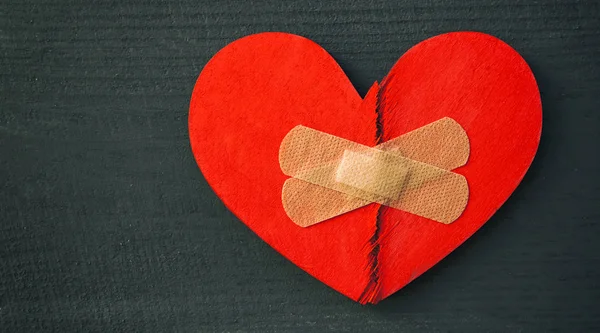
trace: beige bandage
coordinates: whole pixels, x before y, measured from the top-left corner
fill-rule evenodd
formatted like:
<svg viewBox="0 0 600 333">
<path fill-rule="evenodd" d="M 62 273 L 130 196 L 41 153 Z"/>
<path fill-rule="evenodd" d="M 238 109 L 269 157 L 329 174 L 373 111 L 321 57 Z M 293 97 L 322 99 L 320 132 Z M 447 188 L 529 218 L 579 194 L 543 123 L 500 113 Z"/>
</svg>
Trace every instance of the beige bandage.
<svg viewBox="0 0 600 333">
<path fill-rule="evenodd" d="M 279 155 L 280 166 L 284 173 L 292 177 L 285 182 L 282 191 L 282 202 L 287 214 L 296 224 L 306 227 L 374 202 L 399 209 L 443 223 L 450 223 L 457 219 L 465 208 L 468 198 L 468 186 L 464 176 L 448 171 L 466 164 L 469 154 L 468 137 L 460 125 L 450 118 L 444 118 L 372 148 L 302 126 L 297 126 L 291 130 L 281 143 Z"/>
</svg>

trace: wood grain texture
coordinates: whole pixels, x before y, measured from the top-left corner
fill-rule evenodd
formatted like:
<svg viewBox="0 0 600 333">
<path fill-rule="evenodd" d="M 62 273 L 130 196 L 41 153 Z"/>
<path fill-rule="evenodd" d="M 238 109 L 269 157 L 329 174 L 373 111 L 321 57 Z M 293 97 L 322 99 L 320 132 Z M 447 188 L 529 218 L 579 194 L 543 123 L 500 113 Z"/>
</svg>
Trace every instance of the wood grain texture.
<svg viewBox="0 0 600 333">
<path fill-rule="evenodd" d="M 422 331 L 433 332 L 458 331 L 598 331 L 600 327 L 600 241 L 600 195 L 600 110 L 600 7 L 596 1 L 352 1 L 301 1 L 287 4 L 276 1 L 174 1 L 170 2 L 28 1 L 9 0 L 0 2 L 0 331 L 192 331 Z M 187 114 L 191 92 L 199 72 L 214 53 L 236 38 L 260 31 L 284 31 L 307 36 L 331 52 L 363 96 L 374 81 L 383 77 L 402 53 L 426 37 L 457 30 L 483 31 L 501 38 L 522 54 L 532 68 L 540 88 L 544 112 L 543 132 L 538 155 L 520 187 L 498 213 L 471 239 L 421 278 L 376 306 L 362 307 L 329 289 L 278 255 L 233 217 L 205 183 L 192 157 L 187 134 Z"/>
</svg>

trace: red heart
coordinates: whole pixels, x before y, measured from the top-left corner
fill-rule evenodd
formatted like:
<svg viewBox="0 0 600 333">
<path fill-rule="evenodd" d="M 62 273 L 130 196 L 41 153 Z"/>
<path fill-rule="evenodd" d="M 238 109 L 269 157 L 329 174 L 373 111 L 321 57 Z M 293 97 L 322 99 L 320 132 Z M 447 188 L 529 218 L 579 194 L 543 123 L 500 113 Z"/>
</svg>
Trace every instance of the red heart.
<svg viewBox="0 0 600 333">
<path fill-rule="evenodd" d="M 541 134 L 541 104 L 535 80 L 528 66 L 518 53 L 502 41 L 486 34 L 470 32 L 458 32 L 440 35 L 419 43 L 402 56 L 382 82 L 380 91 L 375 84 L 363 101 L 336 62 L 324 49 L 308 39 L 286 33 L 261 33 L 237 40 L 219 51 L 204 68 L 195 86 L 191 100 L 189 121 L 190 139 L 194 155 L 207 181 L 229 209 L 233 212 L 261 238 L 298 266 L 328 285 L 356 301 L 375 303 L 395 292 L 436 264 L 480 228 L 509 197 L 523 177 L 534 157 Z M 471 146 L 470 159 L 464 167 L 454 170 L 468 178 L 470 198 L 463 216 L 448 226 L 403 211 L 372 204 L 308 228 L 297 227 L 287 216 L 282 207 L 281 188 L 287 177 L 281 172 L 278 161 L 278 149 L 283 138 L 293 127 L 300 124 L 366 145 L 373 146 L 444 117 L 452 117 L 467 131 Z"/>
</svg>

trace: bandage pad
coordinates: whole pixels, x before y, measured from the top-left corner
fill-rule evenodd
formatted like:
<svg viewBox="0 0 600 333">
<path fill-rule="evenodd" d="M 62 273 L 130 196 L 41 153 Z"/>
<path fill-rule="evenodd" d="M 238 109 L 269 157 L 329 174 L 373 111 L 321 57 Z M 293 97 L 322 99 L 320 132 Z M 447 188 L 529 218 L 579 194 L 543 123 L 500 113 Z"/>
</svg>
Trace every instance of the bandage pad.
<svg viewBox="0 0 600 333">
<path fill-rule="evenodd" d="M 302 126 L 298 126 L 291 130 L 281 143 L 279 159 L 282 172 L 292 177 L 285 182 L 282 191 L 282 203 L 287 214 L 298 225 L 306 227 L 374 202 L 410 212 L 443 223 L 450 223 L 459 217 L 466 205 L 468 198 L 468 186 L 464 176 L 448 171 L 466 164 L 469 154 L 468 137 L 460 125 L 450 118 L 444 118 L 372 148 Z"/>
<path fill-rule="evenodd" d="M 405 180 L 409 169 L 405 164 L 403 159 L 393 154 L 386 153 L 379 150 L 373 149 L 362 153 L 349 150 L 345 150 L 341 160 L 335 171 L 335 182 L 349 186 L 357 190 L 363 191 L 369 194 L 363 198 L 367 200 L 373 195 L 388 201 L 396 200 L 400 195 Z"/>
</svg>

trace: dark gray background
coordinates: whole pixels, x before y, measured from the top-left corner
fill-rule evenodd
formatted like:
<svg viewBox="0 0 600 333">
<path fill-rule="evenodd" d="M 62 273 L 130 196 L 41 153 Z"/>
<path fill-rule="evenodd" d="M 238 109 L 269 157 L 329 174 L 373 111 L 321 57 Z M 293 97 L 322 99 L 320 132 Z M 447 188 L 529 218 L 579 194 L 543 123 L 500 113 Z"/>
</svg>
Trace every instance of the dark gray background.
<svg viewBox="0 0 600 333">
<path fill-rule="evenodd" d="M 0 9 L 0 331 L 301 331 L 475 331 L 523 332 L 542 331 L 598 331 L 600 327 L 600 146 L 600 7 L 597 1 L 348 1 L 344 2 L 214 1 L 39 1 L 3 0 Z M 405 50 L 429 36 L 456 30 L 480 30 L 505 40 L 525 57 L 538 79 L 544 110 L 543 136 L 538 154 L 523 183 L 505 205 L 474 237 L 418 280 L 376 306 L 360 306 L 315 280 L 267 246 L 228 211 L 207 185 L 195 163 L 188 143 L 187 118 L 189 98 L 196 78 L 211 56 L 228 43 L 247 34 L 265 31 L 284 31 L 303 35 L 319 43 L 336 58 L 362 95 L 374 80 L 381 79 Z"/>
</svg>

